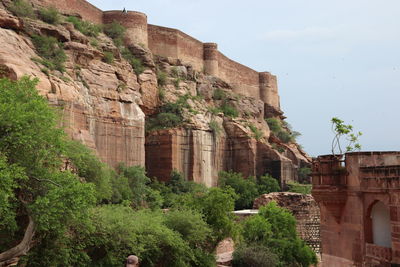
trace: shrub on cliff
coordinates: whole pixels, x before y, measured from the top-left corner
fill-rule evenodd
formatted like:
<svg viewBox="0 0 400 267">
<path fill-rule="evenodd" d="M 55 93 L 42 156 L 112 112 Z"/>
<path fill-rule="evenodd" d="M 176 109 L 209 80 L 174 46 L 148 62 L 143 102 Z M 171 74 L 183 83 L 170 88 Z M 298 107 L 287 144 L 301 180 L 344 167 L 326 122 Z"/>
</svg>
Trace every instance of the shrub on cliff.
<svg viewBox="0 0 400 267">
<path fill-rule="evenodd" d="M 60 23 L 61 18 L 59 13 L 58 10 L 53 7 L 48 7 L 50 8 L 41 8 L 39 11 L 39 15 L 41 20 L 47 23 L 55 25 Z"/>
<path fill-rule="evenodd" d="M 263 135 L 262 131 L 258 129 L 255 125 L 251 124 L 248 125 L 248 126 L 253 133 L 254 133 L 254 137 L 257 141 L 260 140 L 263 136 Z"/>
<path fill-rule="evenodd" d="M 103 29 L 104 33 L 112 39 L 117 47 L 119 47 L 123 45 L 123 40 L 126 30 L 126 28 L 116 21 L 114 21 L 111 23 L 103 25 Z"/>
<path fill-rule="evenodd" d="M 13 3 L 9 6 L 9 10 L 17 16 L 22 17 L 36 18 L 36 15 L 31 4 L 30 3 L 23 0 L 16 0 L 12 2 Z"/>
<path fill-rule="evenodd" d="M 301 135 L 299 132 L 295 131 L 292 130 L 292 128 L 289 123 L 280 120 L 276 118 L 269 118 L 265 119 L 273 135 L 279 139 L 284 143 L 286 143 L 295 142 L 297 137 Z"/>
<path fill-rule="evenodd" d="M 65 68 L 64 64 L 67 58 L 67 57 L 63 49 L 62 43 L 58 42 L 56 38 L 49 36 L 32 35 L 31 39 L 38 53 L 41 57 L 41 59 L 36 59 L 37 61 L 45 66 L 51 70 L 57 70 L 61 72 L 65 72 Z"/>
<path fill-rule="evenodd" d="M 82 20 L 74 16 L 69 16 L 67 19 L 67 21 L 73 24 L 75 28 L 76 29 L 85 35 L 91 37 L 97 37 L 98 35 L 101 31 L 101 26 L 86 21 L 82 21 Z"/>
<path fill-rule="evenodd" d="M 228 103 L 224 102 L 221 106 L 221 110 L 224 114 L 225 116 L 235 118 L 239 116 L 239 112 L 238 111 L 235 107 Z"/>
<path fill-rule="evenodd" d="M 145 69 L 141 60 L 135 57 L 132 53 L 128 48 L 123 48 L 121 51 L 122 56 L 128 61 L 134 70 L 134 72 L 138 75 L 142 73 Z"/>
</svg>

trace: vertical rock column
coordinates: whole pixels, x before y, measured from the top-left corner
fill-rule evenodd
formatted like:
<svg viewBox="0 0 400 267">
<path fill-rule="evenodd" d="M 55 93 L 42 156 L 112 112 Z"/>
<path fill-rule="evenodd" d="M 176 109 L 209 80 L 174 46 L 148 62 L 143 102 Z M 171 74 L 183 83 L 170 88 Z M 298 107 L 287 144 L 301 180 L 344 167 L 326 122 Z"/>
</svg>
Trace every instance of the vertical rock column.
<svg viewBox="0 0 400 267">
<path fill-rule="evenodd" d="M 111 11 L 105 11 L 103 14 L 103 20 L 104 24 L 108 24 L 114 21 L 121 23 L 126 29 L 125 40 L 124 40 L 127 45 L 134 44 L 139 44 L 147 48 L 148 46 L 147 16 L 143 13 L 132 11 L 124 12 L 120 10 L 116 11 L 115 10 Z"/>
<path fill-rule="evenodd" d="M 219 72 L 218 61 L 218 45 L 215 43 L 205 43 L 203 44 L 204 54 L 204 69 L 205 73 L 209 75 L 218 76 Z"/>
</svg>

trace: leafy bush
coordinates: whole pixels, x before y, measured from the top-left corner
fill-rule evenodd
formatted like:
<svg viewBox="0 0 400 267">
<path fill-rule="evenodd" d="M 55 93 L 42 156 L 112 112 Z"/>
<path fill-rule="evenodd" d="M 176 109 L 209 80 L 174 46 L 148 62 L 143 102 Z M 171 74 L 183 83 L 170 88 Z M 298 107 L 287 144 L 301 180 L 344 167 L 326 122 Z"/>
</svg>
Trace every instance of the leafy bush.
<svg viewBox="0 0 400 267">
<path fill-rule="evenodd" d="M 101 26 L 86 21 L 82 21 L 82 20 L 74 16 L 69 16 L 67 19 L 67 21 L 73 24 L 75 28 L 76 29 L 85 35 L 91 37 L 97 37 L 98 35 L 101 31 Z"/>
<path fill-rule="evenodd" d="M 32 37 L 32 41 L 38 53 L 42 58 L 42 60 L 37 60 L 42 64 L 51 70 L 57 70 L 64 73 L 65 69 L 64 64 L 67 58 L 62 45 L 56 38 L 52 37 L 45 36 L 33 35 Z"/>
<path fill-rule="evenodd" d="M 219 188 L 211 188 L 204 195 L 196 194 L 193 207 L 199 211 L 204 214 L 205 221 L 210 225 L 213 230 L 213 238 L 216 243 L 223 239 L 227 237 L 237 238 L 239 233 L 238 227 L 234 221 L 234 217 L 231 212 L 234 210 L 234 202 L 236 195 L 233 190 L 228 188 L 223 190 Z"/>
<path fill-rule="evenodd" d="M 59 13 L 57 9 L 53 7 L 48 7 L 50 8 L 41 8 L 39 11 L 39 15 L 41 20 L 47 23 L 55 25 L 60 23 L 61 18 Z"/>
<path fill-rule="evenodd" d="M 36 15 L 31 4 L 30 3 L 23 0 L 16 0 L 14 1 L 13 1 L 9 8 L 9 10 L 17 16 L 22 17 L 36 18 Z"/>
<path fill-rule="evenodd" d="M 111 182 L 115 176 L 115 172 L 105 164 L 100 161 L 93 153 L 93 152 L 84 145 L 76 141 L 71 141 L 66 144 L 66 155 L 71 161 L 73 165 L 77 170 L 77 175 L 80 177 L 85 179 L 85 181 L 94 183 L 96 190 L 96 195 L 98 202 L 111 199 L 112 193 L 112 189 Z"/>
<path fill-rule="evenodd" d="M 209 126 L 215 136 L 218 136 L 222 130 L 220 126 L 217 121 L 212 120 L 211 122 L 210 120 Z"/>
<path fill-rule="evenodd" d="M 235 209 L 238 210 L 252 208 L 253 202 L 255 198 L 259 196 L 257 186 L 254 180 L 250 177 L 245 180 L 241 173 L 237 173 L 230 171 L 229 172 L 221 171 L 219 175 L 218 183 L 220 187 L 225 188 L 229 187 L 233 188 L 238 197 L 235 201 Z"/>
<path fill-rule="evenodd" d="M 219 88 L 218 88 L 214 90 L 213 97 L 214 100 L 225 100 L 227 97 L 226 92 L 223 90 Z"/>
<path fill-rule="evenodd" d="M 179 233 L 184 240 L 188 242 L 191 247 L 198 248 L 206 248 L 211 235 L 212 231 L 208 225 L 204 220 L 202 214 L 196 211 L 192 210 L 172 210 L 167 213 L 165 217 L 165 223 L 167 227 Z"/>
<path fill-rule="evenodd" d="M 276 254 L 272 253 L 269 248 L 261 245 L 249 245 L 251 246 L 242 245 L 237 248 L 233 254 L 232 266 L 235 267 L 274 267 L 279 265 L 279 259 Z"/>
<path fill-rule="evenodd" d="M 142 74 L 145 69 L 141 60 L 135 57 L 132 53 L 128 48 L 123 48 L 121 52 L 122 56 L 128 61 L 134 70 L 137 75 Z"/>
<path fill-rule="evenodd" d="M 208 110 L 211 114 L 215 115 L 219 115 L 217 114 L 222 113 L 222 110 L 220 108 L 216 107 L 209 107 Z"/>
<path fill-rule="evenodd" d="M 233 106 L 227 103 L 223 103 L 221 106 L 221 109 L 225 116 L 226 116 L 230 117 L 235 118 L 239 116 L 239 113 L 237 109 Z"/>
<path fill-rule="evenodd" d="M 292 137 L 287 131 L 283 130 L 279 132 L 276 137 L 277 137 L 284 143 L 288 143 L 294 141 Z"/>
<path fill-rule="evenodd" d="M 166 85 L 167 79 L 167 74 L 165 72 L 161 71 L 157 71 L 157 77 L 158 85 L 162 86 Z"/>
<path fill-rule="evenodd" d="M 298 173 L 298 175 L 299 181 L 304 182 L 308 182 L 309 184 L 310 180 L 310 177 L 312 172 L 310 167 L 301 167 L 303 168 L 299 168 Z"/>
<path fill-rule="evenodd" d="M 190 106 L 187 102 L 187 99 L 191 96 L 185 95 L 179 98 L 176 102 L 172 102 L 166 103 L 160 107 L 160 112 L 155 117 L 151 118 L 146 121 L 146 131 L 151 131 L 160 129 L 164 129 L 178 127 L 184 123 L 184 117 L 185 109 L 187 109 L 191 112 L 195 112 Z"/>
<path fill-rule="evenodd" d="M 164 89 L 162 88 L 158 88 L 158 95 L 160 100 L 163 101 L 165 98 L 166 93 Z"/>
<path fill-rule="evenodd" d="M 268 125 L 274 136 L 275 136 L 280 139 L 283 143 L 286 143 L 295 142 L 297 137 L 301 135 L 299 132 L 293 131 L 291 126 L 287 122 L 274 118 L 267 118 L 266 121 Z"/>
<path fill-rule="evenodd" d="M 261 132 L 257 127 L 252 124 L 247 125 L 249 126 L 250 130 L 254 133 L 254 137 L 257 141 L 261 139 L 263 136 L 262 130 Z"/>
<path fill-rule="evenodd" d="M 279 119 L 273 118 L 267 118 L 265 119 L 270 129 L 273 133 L 277 133 L 282 129 L 281 125 L 281 121 Z"/>
<path fill-rule="evenodd" d="M 299 265 L 305 267 L 318 262 L 315 254 L 298 236 L 296 230 L 296 221 L 292 214 L 285 209 L 281 208 L 274 201 L 259 209 L 259 214 L 252 217 L 244 221 L 243 230 L 243 236 L 246 244 L 251 246 L 255 245 L 267 247 L 272 253 L 277 255 L 279 259 L 276 266 L 286 266 Z"/>
<path fill-rule="evenodd" d="M 113 23 L 103 25 L 103 29 L 104 33 L 112 39 L 113 39 L 117 47 L 119 47 L 123 44 L 123 40 L 126 30 L 126 28 L 116 21 L 111 22 Z"/>
<path fill-rule="evenodd" d="M 303 194 L 311 194 L 312 186 L 311 184 L 300 184 L 296 182 L 288 182 L 287 185 L 289 188 L 289 190 L 287 191 L 291 192 Z"/>
<path fill-rule="evenodd" d="M 156 212 L 142 211 L 134 212 L 128 207 L 107 205 L 95 209 L 93 215 L 93 222 L 96 230 L 89 236 L 87 241 L 89 250 L 88 253 L 91 257 L 93 266 L 120 266 L 126 255 L 134 254 L 139 257 L 141 265 L 146 266 L 179 266 L 189 266 L 194 259 L 193 251 L 185 241 L 181 238 L 180 234 L 167 227 L 163 222 L 163 217 L 161 212 Z"/>
<path fill-rule="evenodd" d="M 267 174 L 264 175 L 257 178 L 257 183 L 259 195 L 266 194 L 273 192 L 279 192 L 280 190 L 279 181 L 268 174 Z"/>
<path fill-rule="evenodd" d="M 103 60 L 105 63 L 112 64 L 114 61 L 114 54 L 111 52 L 104 52 L 104 55 Z"/>
</svg>

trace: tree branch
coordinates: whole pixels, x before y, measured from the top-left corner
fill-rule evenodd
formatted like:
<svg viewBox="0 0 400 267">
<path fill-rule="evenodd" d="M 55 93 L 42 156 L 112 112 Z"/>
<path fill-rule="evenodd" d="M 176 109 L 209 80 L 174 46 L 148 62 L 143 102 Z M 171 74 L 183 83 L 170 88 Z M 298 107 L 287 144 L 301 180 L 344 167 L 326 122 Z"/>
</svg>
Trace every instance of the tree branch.
<svg viewBox="0 0 400 267">
<path fill-rule="evenodd" d="M 55 183 L 55 182 L 48 179 L 41 179 L 33 177 L 32 178 L 40 182 L 48 182 L 53 184 L 54 185 L 58 186 L 59 187 L 63 187 L 59 184 Z"/>
<path fill-rule="evenodd" d="M 10 262 L 14 262 L 17 261 L 20 256 L 26 255 L 26 254 L 29 250 L 31 248 L 31 244 L 33 237 L 35 233 L 35 224 L 30 215 L 29 218 L 29 223 L 25 231 L 24 237 L 23 238 L 21 242 L 16 246 L 4 252 L 0 253 L 0 266 L 6 266 L 10 264 Z"/>
</svg>

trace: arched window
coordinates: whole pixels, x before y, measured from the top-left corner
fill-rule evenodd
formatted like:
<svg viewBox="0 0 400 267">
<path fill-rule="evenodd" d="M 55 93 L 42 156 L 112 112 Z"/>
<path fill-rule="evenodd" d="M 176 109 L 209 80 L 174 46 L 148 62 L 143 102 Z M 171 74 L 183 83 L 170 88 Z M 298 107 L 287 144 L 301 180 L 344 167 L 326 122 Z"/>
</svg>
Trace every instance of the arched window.
<svg viewBox="0 0 400 267">
<path fill-rule="evenodd" d="M 390 214 L 389 209 L 380 200 L 373 205 L 370 213 L 372 233 L 372 242 L 376 245 L 383 247 L 391 248 L 391 233 L 390 218 Z"/>
</svg>

